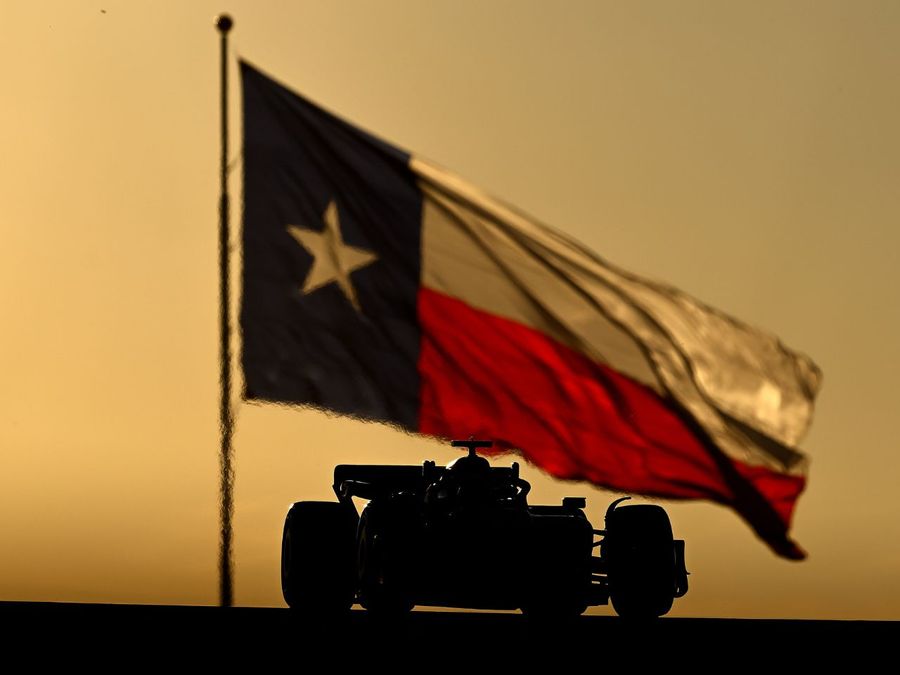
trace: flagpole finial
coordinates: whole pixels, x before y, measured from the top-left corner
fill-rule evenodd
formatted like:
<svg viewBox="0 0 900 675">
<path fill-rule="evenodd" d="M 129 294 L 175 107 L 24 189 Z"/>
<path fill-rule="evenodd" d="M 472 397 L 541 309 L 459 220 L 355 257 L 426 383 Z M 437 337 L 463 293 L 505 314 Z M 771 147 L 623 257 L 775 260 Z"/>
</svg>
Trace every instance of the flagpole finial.
<svg viewBox="0 0 900 675">
<path fill-rule="evenodd" d="M 233 21 L 230 15 L 222 13 L 216 17 L 215 26 L 221 33 L 225 34 L 229 32 L 233 26 Z"/>
</svg>

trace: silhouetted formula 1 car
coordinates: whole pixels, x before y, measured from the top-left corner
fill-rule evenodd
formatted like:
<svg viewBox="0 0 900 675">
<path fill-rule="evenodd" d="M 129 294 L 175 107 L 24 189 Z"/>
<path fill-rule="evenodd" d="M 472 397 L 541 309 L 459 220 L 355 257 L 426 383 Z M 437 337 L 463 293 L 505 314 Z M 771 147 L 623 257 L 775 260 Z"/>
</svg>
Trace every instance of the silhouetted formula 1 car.
<svg viewBox="0 0 900 675">
<path fill-rule="evenodd" d="M 519 477 L 519 466 L 494 467 L 476 453 L 478 447 L 490 447 L 490 441 L 453 441 L 453 446 L 468 448 L 468 454 L 443 467 L 427 460 L 422 466 L 340 465 L 334 469 L 334 486 L 339 502 L 300 501 L 291 506 L 284 525 L 281 568 L 283 594 L 290 607 L 320 613 L 347 611 L 355 600 L 372 613 L 397 614 L 421 605 L 483 609 L 520 609 L 528 615 L 550 618 L 578 615 L 589 606 L 610 603 L 621 617 L 654 618 L 668 613 L 674 600 L 688 592 L 683 540 L 674 540 L 669 517 L 661 507 L 647 504 L 619 506 L 627 497 L 614 501 L 607 510 L 604 530 L 594 529 L 584 514 L 585 498 L 566 497 L 559 506 L 528 506 L 529 483 Z M 359 516 L 352 497 L 369 501 Z"/>
</svg>

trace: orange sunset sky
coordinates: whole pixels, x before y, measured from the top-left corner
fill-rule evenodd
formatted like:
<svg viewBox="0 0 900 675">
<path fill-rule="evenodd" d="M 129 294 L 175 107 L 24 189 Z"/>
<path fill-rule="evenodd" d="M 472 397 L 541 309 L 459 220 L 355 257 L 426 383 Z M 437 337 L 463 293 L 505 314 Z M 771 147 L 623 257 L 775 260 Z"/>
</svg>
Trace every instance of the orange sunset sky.
<svg viewBox="0 0 900 675">
<path fill-rule="evenodd" d="M 674 284 L 704 301 L 778 335 L 821 365 L 824 382 L 811 432 L 802 446 L 811 456 L 810 483 L 795 512 L 793 534 L 810 556 L 801 564 L 778 559 L 731 510 L 706 502 L 666 503 L 678 536 L 686 539 L 692 591 L 674 605 L 672 616 L 900 619 L 900 459 L 895 422 L 900 414 L 900 2 L 746 2 L 426 0 L 264 2 L 9 0 L 3 4 L 0 190 L 0 541 L 0 599 L 211 604 L 218 600 L 217 270 L 218 42 L 212 19 L 220 10 L 232 13 L 233 195 L 240 197 L 238 54 L 312 99 L 404 148 L 435 161 L 579 240 L 626 269 Z M 334 463 L 448 461 L 458 454 L 438 443 L 322 413 L 236 402 L 235 602 L 242 605 L 282 606 L 278 562 L 283 515 L 294 500 L 329 498 Z M 616 494 L 584 485 L 556 482 L 525 466 L 536 504 L 584 494 L 595 525 Z"/>
</svg>

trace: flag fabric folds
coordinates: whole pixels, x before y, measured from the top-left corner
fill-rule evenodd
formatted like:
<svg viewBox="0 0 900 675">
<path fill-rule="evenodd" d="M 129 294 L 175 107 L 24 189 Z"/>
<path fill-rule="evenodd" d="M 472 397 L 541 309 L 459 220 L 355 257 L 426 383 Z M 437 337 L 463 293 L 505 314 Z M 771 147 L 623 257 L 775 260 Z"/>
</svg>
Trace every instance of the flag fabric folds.
<svg viewBox="0 0 900 675">
<path fill-rule="evenodd" d="M 440 167 L 402 151 L 332 115 L 242 61 L 244 132 L 243 294 L 241 303 L 242 359 L 246 399 L 313 406 L 438 437 L 487 437 L 559 478 L 587 481 L 619 491 L 679 499 L 707 499 L 733 507 L 778 554 L 797 559 L 804 554 L 787 535 L 795 503 L 804 486 L 808 460 L 797 448 L 810 423 L 821 374 L 813 362 L 771 336 L 707 306 L 675 288 L 638 277 L 607 262 L 577 242 L 493 198 Z"/>
</svg>

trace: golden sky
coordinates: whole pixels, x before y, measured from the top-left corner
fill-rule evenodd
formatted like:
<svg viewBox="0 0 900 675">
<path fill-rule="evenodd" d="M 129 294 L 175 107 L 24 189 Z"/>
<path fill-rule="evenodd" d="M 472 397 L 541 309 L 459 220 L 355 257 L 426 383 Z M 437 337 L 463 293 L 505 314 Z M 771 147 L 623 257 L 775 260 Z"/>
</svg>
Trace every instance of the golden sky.
<svg viewBox="0 0 900 675">
<path fill-rule="evenodd" d="M 4 2 L 0 123 L 0 373 L 0 599 L 214 604 L 217 600 L 217 289 L 218 45 L 212 17 L 222 9 L 233 13 L 235 52 L 322 104 L 398 145 L 450 168 L 503 199 L 578 238 L 608 259 L 630 270 L 674 284 L 711 304 L 779 335 L 787 344 L 811 355 L 825 372 L 816 417 L 804 447 L 811 457 L 810 483 L 797 508 L 793 533 L 810 554 L 802 564 L 778 559 L 730 510 L 708 503 L 667 503 L 677 534 L 686 539 L 692 591 L 674 605 L 672 616 L 790 617 L 900 619 L 900 461 L 896 436 L 900 374 L 900 2 L 636 2 L 491 0 L 242 2 L 26 1 Z M 278 565 L 282 519 L 290 501 L 329 498 L 334 463 L 449 461 L 451 449 L 384 428 L 294 409 L 237 404 L 236 603 L 281 606 Z M 554 482 L 525 466 L 535 504 L 585 494 L 595 524 L 614 494 L 584 485 Z M 239 87 L 233 89 L 233 148 L 239 157 Z M 240 163 L 232 187 L 239 195 Z"/>
</svg>

